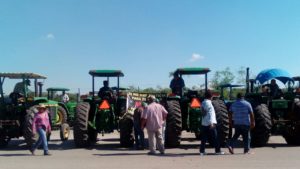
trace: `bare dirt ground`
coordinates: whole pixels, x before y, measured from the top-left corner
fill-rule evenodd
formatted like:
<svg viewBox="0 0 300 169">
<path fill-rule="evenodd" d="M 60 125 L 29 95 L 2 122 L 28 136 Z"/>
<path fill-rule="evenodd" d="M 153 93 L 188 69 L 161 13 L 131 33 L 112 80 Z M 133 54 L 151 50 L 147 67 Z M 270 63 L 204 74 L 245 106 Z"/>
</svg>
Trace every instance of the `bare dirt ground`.
<svg viewBox="0 0 300 169">
<path fill-rule="evenodd" d="M 221 156 L 217 156 L 210 154 L 204 157 L 199 156 L 199 142 L 193 138 L 193 134 L 188 133 L 184 133 L 184 139 L 180 148 L 166 150 L 166 155 L 162 156 L 147 156 L 147 150 L 124 149 L 119 147 L 118 133 L 108 134 L 103 137 L 98 135 L 99 140 L 96 145 L 92 146 L 88 149 L 79 149 L 75 148 L 72 138 L 68 141 L 64 142 L 60 142 L 58 132 L 54 131 L 49 145 L 52 156 L 46 157 L 42 155 L 42 150 L 36 151 L 37 156 L 32 156 L 21 139 L 19 140 L 12 140 L 7 148 L 0 150 L 0 169 L 62 169 L 113 169 L 118 168 L 127 169 L 157 169 L 161 168 L 168 169 L 191 169 L 195 168 L 200 169 L 216 168 L 223 169 L 227 169 L 241 168 L 245 169 L 252 168 L 258 169 L 262 168 L 283 169 L 287 169 L 291 168 L 300 169 L 300 147 L 293 147 L 287 146 L 283 138 L 278 136 L 271 137 L 269 143 L 266 147 L 253 149 L 254 155 L 246 155 L 242 154 L 243 150 L 242 148 L 235 149 L 236 155 L 229 155 L 228 150 L 224 148 L 222 149 L 228 154 Z M 208 148 L 207 153 L 213 153 L 213 148 Z"/>
</svg>

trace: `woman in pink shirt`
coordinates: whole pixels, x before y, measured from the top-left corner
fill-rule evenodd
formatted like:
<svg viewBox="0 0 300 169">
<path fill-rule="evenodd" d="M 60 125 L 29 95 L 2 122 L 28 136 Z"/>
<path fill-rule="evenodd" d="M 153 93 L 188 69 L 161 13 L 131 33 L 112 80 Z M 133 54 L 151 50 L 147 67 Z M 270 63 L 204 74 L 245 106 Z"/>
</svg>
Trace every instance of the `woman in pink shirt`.
<svg viewBox="0 0 300 169">
<path fill-rule="evenodd" d="M 47 109 L 45 105 L 41 104 L 37 107 L 38 109 L 38 113 L 36 113 L 33 120 L 32 129 L 34 136 L 37 132 L 39 136 L 39 138 L 37 142 L 36 142 L 30 150 L 33 155 L 35 155 L 35 151 L 42 143 L 44 151 L 44 155 L 51 155 L 48 150 L 47 135 L 47 133 L 51 133 L 51 127 L 50 123 Z"/>
</svg>

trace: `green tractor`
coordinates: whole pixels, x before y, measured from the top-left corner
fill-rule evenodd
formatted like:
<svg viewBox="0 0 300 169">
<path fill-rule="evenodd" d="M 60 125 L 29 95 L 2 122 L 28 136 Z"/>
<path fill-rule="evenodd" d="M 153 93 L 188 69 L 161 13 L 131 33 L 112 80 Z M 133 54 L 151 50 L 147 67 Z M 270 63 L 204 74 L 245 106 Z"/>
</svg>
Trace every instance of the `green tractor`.
<svg viewBox="0 0 300 169">
<path fill-rule="evenodd" d="M 32 130 L 32 123 L 34 115 L 37 111 L 37 105 L 41 103 L 45 104 L 49 110 L 50 118 L 52 127 L 60 127 L 61 131 L 61 140 L 67 140 L 69 135 L 69 127 L 64 118 L 60 123 L 57 123 L 57 114 L 61 113 L 65 114 L 64 109 L 56 102 L 48 99 L 42 96 L 42 87 L 43 83 L 38 81 L 38 80 L 42 79 L 43 80 L 47 78 L 44 76 L 32 73 L 0 73 L 0 138 L 0 147 L 5 147 L 13 137 L 14 138 L 24 137 L 26 143 L 29 147 L 34 141 Z M 16 88 L 18 85 L 18 90 L 14 89 L 14 92 L 10 93 L 9 95 L 5 95 L 3 87 L 5 79 L 19 79 L 23 81 L 16 84 Z M 30 80 L 34 80 L 34 85 L 35 91 L 30 93 L 27 86 Z"/>
<path fill-rule="evenodd" d="M 59 105 L 64 108 L 66 113 L 67 113 L 67 121 L 70 126 L 74 126 L 73 125 L 75 118 L 75 114 L 78 99 L 77 100 L 77 101 L 69 101 L 65 103 L 60 99 L 60 100 L 57 100 Z M 66 92 L 70 90 L 71 89 L 59 87 L 52 87 L 47 89 L 48 94 L 48 98 L 49 100 L 53 100 L 55 99 L 55 95 L 57 92 L 61 93 L 60 97 L 61 96 Z M 60 114 L 58 114 L 58 119 L 63 119 L 59 117 L 64 117 Z"/>
<path fill-rule="evenodd" d="M 122 71 L 116 70 L 92 70 L 88 72 L 92 77 L 92 88 L 91 97 L 85 99 L 81 102 L 77 104 L 76 111 L 74 127 L 74 140 L 76 147 L 86 147 L 93 143 L 97 142 L 97 137 L 98 133 L 104 134 L 105 133 L 112 133 L 116 128 L 120 133 L 120 142 L 121 146 L 125 147 L 129 147 L 133 145 L 134 140 L 133 135 L 133 116 L 132 112 L 127 111 L 127 95 L 123 95 L 120 91 L 119 82 L 120 84 L 120 77 L 123 77 L 124 75 Z M 117 77 L 117 87 L 114 93 L 109 93 L 103 98 L 98 97 L 95 91 L 95 77 L 105 77 L 109 81 L 111 77 Z"/>
<path fill-rule="evenodd" d="M 173 73 L 177 73 L 181 77 L 184 75 L 205 75 L 205 91 L 203 92 L 191 90 L 184 92 L 182 96 L 171 94 L 173 95 L 168 96 L 164 104 L 168 112 L 166 124 L 165 138 L 166 146 L 171 147 L 179 147 L 181 140 L 181 132 L 184 130 L 195 133 L 196 138 L 200 139 L 201 133 L 201 119 L 202 121 L 201 112 L 201 103 L 204 99 L 204 92 L 207 91 L 208 89 L 208 80 L 207 75 L 211 70 L 207 68 L 179 68 Z M 228 138 L 229 130 L 229 125 L 228 112 L 226 106 L 223 101 L 218 98 L 220 97 L 215 97 L 212 102 L 216 112 L 217 120 L 217 129 L 219 136 L 219 140 L 223 146 Z"/>
<path fill-rule="evenodd" d="M 235 88 L 239 88 L 244 87 L 244 85 L 230 84 L 224 84 L 219 86 L 220 90 L 220 99 L 225 100 L 225 102 L 230 102 L 234 101 L 233 90 Z M 224 90 L 227 90 L 225 89 L 229 89 L 228 97 L 226 100 L 225 97 Z"/>
<path fill-rule="evenodd" d="M 247 68 L 247 81 L 246 98 L 251 104 L 254 109 L 254 111 L 256 126 L 252 131 L 252 145 L 259 147 L 266 145 L 269 139 L 270 135 L 281 135 L 285 138 L 286 142 L 290 145 L 300 145 L 300 106 L 299 95 L 291 90 L 291 85 L 295 82 L 286 71 L 279 69 L 268 69 L 263 71 L 259 73 L 255 80 L 249 78 L 249 68 Z M 265 86 L 270 86 L 270 84 L 266 84 L 272 79 L 276 79 L 284 84 L 288 85 L 287 90 L 279 92 L 275 96 L 269 89 L 265 89 Z M 259 92 L 258 87 L 262 87 L 262 92 Z M 255 84 L 257 86 L 255 89 Z"/>
</svg>

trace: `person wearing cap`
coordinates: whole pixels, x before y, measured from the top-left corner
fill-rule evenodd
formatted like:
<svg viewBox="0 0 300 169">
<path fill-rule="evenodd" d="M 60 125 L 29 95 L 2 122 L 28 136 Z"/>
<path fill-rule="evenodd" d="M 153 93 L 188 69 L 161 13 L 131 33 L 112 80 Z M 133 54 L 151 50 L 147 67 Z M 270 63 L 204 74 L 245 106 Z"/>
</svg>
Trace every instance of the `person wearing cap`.
<svg viewBox="0 0 300 169">
<path fill-rule="evenodd" d="M 135 145 L 136 147 L 134 148 L 138 149 L 143 150 L 145 147 L 144 132 L 141 127 L 141 116 L 143 112 L 147 105 L 145 102 L 142 102 L 140 106 L 135 109 L 134 114 L 134 129 L 135 141 Z"/>
<path fill-rule="evenodd" d="M 150 155 L 154 155 L 156 154 L 156 150 L 155 139 L 158 148 L 161 154 L 164 154 L 165 152 L 164 144 L 162 134 L 162 130 L 163 124 L 166 119 L 168 113 L 165 108 L 161 105 L 155 102 L 156 98 L 152 95 L 148 97 L 148 102 L 149 104 L 142 114 L 142 121 L 141 125 L 143 130 L 146 127 L 148 135 L 149 149 L 150 150 L 148 154 Z"/>
<path fill-rule="evenodd" d="M 184 80 L 183 80 L 181 76 L 180 78 L 178 72 L 176 72 L 173 74 L 173 78 L 170 83 L 170 87 L 172 91 L 172 93 L 176 94 L 177 95 L 182 96 L 183 90 L 183 89 L 185 86 Z"/>
<path fill-rule="evenodd" d="M 43 145 L 44 155 L 51 155 L 48 150 L 47 133 L 50 134 L 51 132 L 51 127 L 50 123 L 47 109 L 45 105 L 44 104 L 40 104 L 37 108 L 38 109 L 38 113 L 35 114 L 32 125 L 32 129 L 34 136 L 36 133 L 40 136 L 39 137 L 38 141 L 34 144 L 30 150 L 33 156 L 34 154 L 35 156 L 35 151 L 41 144 Z"/>
<path fill-rule="evenodd" d="M 202 110 L 203 114 L 201 128 L 201 136 L 202 136 L 201 140 L 200 151 L 200 155 L 202 156 L 206 155 L 205 148 L 208 138 L 211 138 L 214 146 L 215 148 L 215 154 L 218 155 L 224 155 L 225 153 L 221 151 L 220 142 L 219 144 L 218 138 L 217 131 L 216 127 L 217 123 L 215 110 L 212 104 L 212 94 L 210 90 L 209 90 L 205 92 L 205 98 L 203 102 L 202 103 Z"/>
<path fill-rule="evenodd" d="M 229 113 L 229 121 L 231 126 L 234 125 L 235 131 L 235 133 L 231 140 L 229 140 L 228 147 L 230 153 L 234 155 L 234 147 L 236 142 L 240 135 L 242 135 L 243 139 L 244 147 L 244 153 L 247 154 L 251 154 L 250 151 L 250 141 L 251 143 L 250 129 L 253 129 L 255 126 L 255 121 L 252 107 L 250 103 L 248 101 L 244 100 L 244 97 L 242 93 L 238 93 L 237 96 L 237 100 L 231 105 Z"/>
<path fill-rule="evenodd" d="M 27 80 L 20 82 L 16 83 L 16 84 L 13 91 L 15 93 L 19 93 L 23 95 L 25 95 L 25 91 L 29 92 L 28 86 L 32 85 L 31 84 L 30 80 L 28 78 Z M 24 88 L 25 86 L 25 90 L 24 92 Z"/>
</svg>

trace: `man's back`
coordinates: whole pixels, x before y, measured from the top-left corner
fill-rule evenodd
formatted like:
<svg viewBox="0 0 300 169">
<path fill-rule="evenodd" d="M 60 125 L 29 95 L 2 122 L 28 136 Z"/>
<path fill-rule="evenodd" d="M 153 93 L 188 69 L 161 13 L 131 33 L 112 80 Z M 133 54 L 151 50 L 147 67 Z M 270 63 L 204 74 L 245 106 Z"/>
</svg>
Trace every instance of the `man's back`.
<svg viewBox="0 0 300 169">
<path fill-rule="evenodd" d="M 103 97 L 109 95 L 111 95 L 113 92 L 111 88 L 109 87 L 102 87 L 99 91 L 98 96 L 102 98 Z"/>
<path fill-rule="evenodd" d="M 23 82 L 20 82 L 16 83 L 16 84 L 14 88 L 14 91 L 12 91 L 16 93 L 20 93 L 24 94 L 24 83 Z"/>
<path fill-rule="evenodd" d="M 163 122 L 166 117 L 168 112 L 166 110 L 163 106 L 159 104 L 154 102 L 147 106 L 147 107 L 142 114 L 142 118 L 145 119 L 146 119 L 146 128 L 151 131 L 155 131 L 162 127 Z"/>
<path fill-rule="evenodd" d="M 241 99 L 239 99 L 231 105 L 230 112 L 234 113 L 233 114 L 233 120 L 235 125 L 250 125 L 250 115 L 253 111 L 251 104 L 245 100 Z"/>
<path fill-rule="evenodd" d="M 172 92 L 178 95 L 182 95 L 182 90 L 185 86 L 184 80 L 182 78 L 178 77 L 179 78 L 173 78 L 170 84 L 170 88 L 172 89 Z"/>
<path fill-rule="evenodd" d="M 136 110 L 135 108 L 134 115 L 134 122 L 140 126 L 141 124 L 141 116 L 144 109 L 144 108 L 140 106 L 140 108 L 139 106 Z"/>
<path fill-rule="evenodd" d="M 206 99 L 202 102 L 202 107 L 203 111 L 207 112 L 206 113 L 204 117 L 203 115 L 202 124 L 204 126 L 208 126 L 212 124 L 217 124 L 215 111 L 211 101 L 212 100 Z"/>
</svg>

